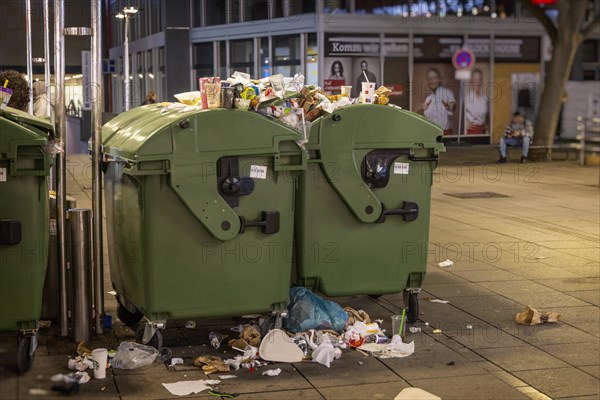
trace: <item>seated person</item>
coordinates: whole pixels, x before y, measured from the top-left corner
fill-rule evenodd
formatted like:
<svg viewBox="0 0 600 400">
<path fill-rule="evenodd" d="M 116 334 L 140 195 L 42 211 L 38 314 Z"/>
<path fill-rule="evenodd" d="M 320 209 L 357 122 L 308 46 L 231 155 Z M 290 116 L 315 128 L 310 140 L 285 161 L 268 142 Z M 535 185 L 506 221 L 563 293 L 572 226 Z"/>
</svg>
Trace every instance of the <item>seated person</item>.
<svg viewBox="0 0 600 400">
<path fill-rule="evenodd" d="M 507 126 L 503 136 L 500 140 L 500 149 L 501 157 L 498 161 L 498 163 L 507 163 L 507 146 L 512 147 L 522 147 L 522 155 L 520 161 L 521 163 L 525 163 L 527 159 L 529 147 L 533 136 L 533 126 L 531 122 L 518 112 L 514 112 L 512 120 Z"/>
</svg>

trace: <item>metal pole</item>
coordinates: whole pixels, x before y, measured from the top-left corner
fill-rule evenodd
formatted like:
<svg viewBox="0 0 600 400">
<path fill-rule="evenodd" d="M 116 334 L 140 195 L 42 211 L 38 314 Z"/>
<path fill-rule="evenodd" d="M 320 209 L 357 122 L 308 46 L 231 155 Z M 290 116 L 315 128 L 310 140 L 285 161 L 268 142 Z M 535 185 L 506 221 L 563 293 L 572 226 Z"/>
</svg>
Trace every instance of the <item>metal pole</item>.
<svg viewBox="0 0 600 400">
<path fill-rule="evenodd" d="M 26 54 L 27 58 L 26 62 L 28 79 L 28 83 L 30 87 L 29 94 L 29 100 L 28 109 L 29 113 L 33 115 L 33 92 L 32 87 L 33 83 L 32 50 L 31 18 L 31 7 L 30 0 L 25 1 L 26 16 L 25 14 L 26 32 Z"/>
<path fill-rule="evenodd" d="M 130 94 L 129 65 L 129 15 L 125 12 L 125 22 L 124 45 L 124 69 L 125 79 L 124 83 L 125 93 L 125 111 L 128 111 L 130 107 L 130 100 L 131 92 Z"/>
<path fill-rule="evenodd" d="M 91 50 L 92 62 L 92 119 L 92 198 L 93 220 L 93 250 L 94 282 L 95 334 L 103 334 L 104 300 L 104 279 L 103 256 L 102 211 L 101 176 L 100 170 L 101 156 L 100 152 L 103 102 L 102 61 L 102 44 L 101 33 L 102 19 L 102 0 L 92 0 L 91 4 L 92 30 Z"/>
<path fill-rule="evenodd" d="M 91 292 L 91 264 L 92 264 L 90 247 L 91 243 L 91 238 L 90 225 L 92 214 L 91 210 L 87 209 L 68 209 L 71 238 L 71 245 L 72 253 L 71 262 L 73 295 L 72 314 L 72 337 L 74 342 L 89 341 L 91 334 L 92 299 Z"/>
<path fill-rule="evenodd" d="M 50 37 L 49 28 L 49 0 L 43 0 L 44 33 L 44 44 L 45 74 L 46 104 L 46 114 L 48 117 L 52 117 L 51 110 L 51 96 L 50 73 L 50 52 L 49 35 Z"/>
<path fill-rule="evenodd" d="M 55 122 L 56 141 L 62 147 L 63 151 L 58 154 L 56 166 L 57 178 L 57 208 L 58 242 L 60 289 L 60 310 L 61 308 L 60 320 L 61 336 L 68 336 L 68 316 L 67 283 L 66 246 L 66 213 L 65 215 L 66 206 L 66 128 L 64 104 L 64 74 L 65 70 L 64 61 L 64 0 L 55 0 L 55 26 L 54 30 L 55 48 L 55 97 L 56 101 Z"/>
</svg>

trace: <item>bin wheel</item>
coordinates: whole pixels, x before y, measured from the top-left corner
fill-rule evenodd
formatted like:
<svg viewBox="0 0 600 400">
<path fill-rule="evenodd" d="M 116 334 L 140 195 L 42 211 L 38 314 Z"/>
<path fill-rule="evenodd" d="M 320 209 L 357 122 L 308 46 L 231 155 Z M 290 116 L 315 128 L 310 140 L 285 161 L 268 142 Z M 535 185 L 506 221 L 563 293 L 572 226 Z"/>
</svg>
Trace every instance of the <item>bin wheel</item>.
<svg viewBox="0 0 600 400">
<path fill-rule="evenodd" d="M 32 367 L 34 356 L 32 353 L 33 339 L 33 337 L 29 336 L 23 336 L 19 338 L 17 357 L 17 362 L 16 367 L 19 374 L 26 372 Z"/>
<path fill-rule="evenodd" d="M 412 324 L 418 321 L 419 314 L 419 310 L 418 293 L 405 291 L 404 294 L 404 303 L 407 308 L 407 322 Z"/>
<path fill-rule="evenodd" d="M 136 333 L 136 342 L 140 344 L 144 344 L 155 348 L 159 351 L 162 347 L 163 341 L 161 330 L 157 330 L 148 343 L 143 343 L 143 339 L 145 328 L 145 323 L 137 326 Z"/>
<path fill-rule="evenodd" d="M 124 306 L 119 302 L 117 309 L 117 315 L 120 321 L 131 327 L 135 327 L 139 323 L 143 317 L 143 315 L 140 311 L 136 309 L 135 313 L 132 313 Z"/>
</svg>

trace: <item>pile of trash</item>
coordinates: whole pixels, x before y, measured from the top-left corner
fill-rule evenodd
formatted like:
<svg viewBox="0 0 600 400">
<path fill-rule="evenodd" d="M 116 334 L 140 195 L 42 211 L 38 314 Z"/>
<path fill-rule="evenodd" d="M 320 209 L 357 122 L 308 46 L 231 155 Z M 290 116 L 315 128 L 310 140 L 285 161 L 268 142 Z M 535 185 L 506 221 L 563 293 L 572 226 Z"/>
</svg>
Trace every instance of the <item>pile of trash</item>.
<svg viewBox="0 0 600 400">
<path fill-rule="evenodd" d="M 206 109 L 237 109 L 257 112 L 270 117 L 274 117 L 284 124 L 304 134 L 304 140 L 308 139 L 306 135 L 311 122 L 326 113 L 332 113 L 338 108 L 356 103 L 388 105 L 391 90 L 383 86 L 376 89 L 374 82 L 364 82 L 357 98 L 351 98 L 352 86 L 343 86 L 340 94 L 334 94 L 328 93 L 316 85 L 305 86 L 305 78 L 301 73 L 289 78 L 279 74 L 259 79 L 251 79 L 249 74 L 235 71 L 227 80 L 222 80 L 218 77 L 204 77 L 199 79 L 199 90 L 174 95 L 180 103 L 160 103 L 157 107 L 167 110 L 178 109 L 182 112 L 194 111 Z"/>
</svg>

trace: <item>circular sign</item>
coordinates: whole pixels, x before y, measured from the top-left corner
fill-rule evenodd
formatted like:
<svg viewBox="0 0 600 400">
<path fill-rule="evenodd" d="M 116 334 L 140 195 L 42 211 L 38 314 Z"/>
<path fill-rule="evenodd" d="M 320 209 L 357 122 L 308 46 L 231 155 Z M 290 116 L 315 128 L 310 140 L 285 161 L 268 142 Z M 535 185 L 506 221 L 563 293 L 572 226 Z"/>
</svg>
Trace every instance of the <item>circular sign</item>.
<svg viewBox="0 0 600 400">
<path fill-rule="evenodd" d="M 476 60 L 475 55 L 471 50 L 462 48 L 456 51 L 455 51 L 452 57 L 452 63 L 456 70 L 470 70 L 474 65 Z"/>
</svg>

